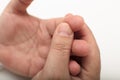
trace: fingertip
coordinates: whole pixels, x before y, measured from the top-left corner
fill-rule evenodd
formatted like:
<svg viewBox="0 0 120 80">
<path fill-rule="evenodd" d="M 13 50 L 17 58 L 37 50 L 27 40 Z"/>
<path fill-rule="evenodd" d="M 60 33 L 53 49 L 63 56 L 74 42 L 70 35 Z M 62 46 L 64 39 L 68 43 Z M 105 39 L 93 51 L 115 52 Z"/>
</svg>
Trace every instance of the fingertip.
<svg viewBox="0 0 120 80">
<path fill-rule="evenodd" d="M 75 61 L 71 60 L 69 66 L 70 71 L 71 75 L 76 76 L 79 74 L 81 69 L 80 70 L 80 65 Z"/>
<path fill-rule="evenodd" d="M 33 0 L 11 0 L 6 10 L 6 11 L 14 13 L 16 13 L 19 14 L 17 13 L 22 14 L 26 14 L 26 10 L 29 5 L 30 5 Z"/>
<path fill-rule="evenodd" d="M 30 3 L 34 0 L 19 0 L 20 2 L 26 5 L 32 4 Z"/>
<path fill-rule="evenodd" d="M 68 17 L 74 16 L 70 13 L 68 13 L 65 17 L 67 18 Z"/>
<path fill-rule="evenodd" d="M 70 27 L 69 28 L 69 24 L 65 23 L 60 23 L 62 24 L 59 24 L 57 29 L 59 30 L 56 32 L 60 33 L 58 34 L 62 36 L 71 37 L 72 36 L 73 38 L 73 33 Z"/>
<path fill-rule="evenodd" d="M 65 17 L 64 21 L 65 19 L 65 22 L 69 24 L 74 32 L 79 31 L 82 27 L 84 24 L 84 19 L 80 16 L 76 15 L 74 16 L 70 14 L 69 14 Z"/>
</svg>

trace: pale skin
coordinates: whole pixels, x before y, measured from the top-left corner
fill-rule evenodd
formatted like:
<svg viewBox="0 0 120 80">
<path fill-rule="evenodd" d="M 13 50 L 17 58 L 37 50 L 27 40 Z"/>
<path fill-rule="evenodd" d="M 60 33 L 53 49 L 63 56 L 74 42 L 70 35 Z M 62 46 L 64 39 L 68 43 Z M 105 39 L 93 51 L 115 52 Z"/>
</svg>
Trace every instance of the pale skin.
<svg viewBox="0 0 120 80">
<path fill-rule="evenodd" d="M 8 69 L 13 72 L 23 76 L 30 77 L 34 77 L 35 75 L 35 80 L 40 80 L 46 78 L 45 80 L 48 80 L 49 78 L 56 79 L 56 77 L 52 75 L 46 74 L 50 72 L 46 72 L 52 69 L 50 65 L 55 64 L 57 63 L 53 62 L 57 60 L 61 62 L 62 61 L 61 65 L 66 65 L 67 66 L 64 66 L 66 70 L 62 71 L 64 70 L 59 71 L 60 67 L 62 69 L 60 66 L 56 66 L 55 72 L 56 70 L 56 74 L 59 74 L 66 73 L 67 76 L 63 77 L 63 75 L 57 75 L 57 78 L 60 78 L 59 80 L 68 79 L 77 80 L 99 80 L 100 78 L 100 61 L 99 50 L 97 46 L 96 42 L 92 33 L 83 20 L 80 16 L 76 16 L 70 15 L 70 14 L 63 18 L 56 18 L 47 20 L 39 19 L 28 14 L 26 10 L 26 9 L 32 1 L 33 0 L 11 0 L 11 1 L 7 7 L 4 11 L 0 18 L 0 62 Z M 72 34 L 71 37 L 68 37 L 68 44 L 63 44 L 69 46 L 67 54 L 69 54 L 65 59 L 61 60 L 61 61 L 57 58 L 53 57 L 54 56 L 50 53 L 55 53 L 53 50 L 53 52 L 50 50 L 54 47 L 51 45 L 51 41 L 53 45 L 54 43 L 54 38 L 56 38 L 55 34 L 56 34 L 57 29 L 61 24 L 64 26 L 71 27 L 67 29 L 70 30 Z M 76 59 L 72 60 L 69 61 L 70 54 L 72 56 L 73 55 L 78 57 L 76 61 Z M 55 39 L 55 40 L 59 40 L 66 41 L 61 38 L 59 39 Z M 51 62 L 51 58 L 53 58 L 56 60 L 52 61 Z M 43 77 L 40 77 L 42 72 L 43 74 L 44 72 Z M 65 64 L 63 62 L 63 60 L 66 60 Z M 38 76 L 36 78 L 35 74 L 36 75 Z M 75 37 L 73 40 L 73 36 Z"/>
</svg>

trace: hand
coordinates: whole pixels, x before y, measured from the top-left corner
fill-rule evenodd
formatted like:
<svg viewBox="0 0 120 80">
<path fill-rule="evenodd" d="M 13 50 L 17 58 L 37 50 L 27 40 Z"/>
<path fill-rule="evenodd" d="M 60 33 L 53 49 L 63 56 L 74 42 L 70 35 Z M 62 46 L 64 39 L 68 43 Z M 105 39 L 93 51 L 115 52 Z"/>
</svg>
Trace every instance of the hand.
<svg viewBox="0 0 120 80">
<path fill-rule="evenodd" d="M 66 17 L 66 21 L 71 27 L 71 28 L 75 26 L 76 28 L 74 36 L 74 39 L 72 47 L 72 51 L 74 56 L 71 58 L 76 61 L 77 61 L 80 66 L 80 74 L 77 76 L 82 80 L 100 80 L 100 66 L 101 68 L 100 61 L 100 54 L 99 49 L 96 42 L 94 37 L 91 31 L 88 27 L 86 23 L 85 22 L 82 26 L 80 22 L 81 22 L 81 17 L 79 16 L 74 16 L 74 18 L 71 14 L 70 17 L 69 15 L 67 19 Z M 73 69 L 73 70 L 75 69 L 71 68 L 69 69 Z M 72 70 L 69 71 L 73 72 Z M 74 77 L 76 79 L 74 80 L 78 79 Z"/>
<path fill-rule="evenodd" d="M 90 31 L 87 27 L 86 25 L 82 26 L 80 29 L 81 34 L 84 34 L 84 42 L 81 43 L 82 45 L 87 42 L 90 47 L 87 56 L 83 57 L 82 58 L 78 63 L 80 63 L 81 68 L 81 72 L 80 74 L 76 76 L 70 75 L 69 70 L 69 63 L 71 47 L 72 47 L 73 37 L 74 34 L 71 29 L 69 25 L 65 23 L 61 23 L 57 28 L 53 36 L 53 37 L 50 50 L 48 56 L 46 63 L 44 67 L 32 80 L 98 80 L 100 79 L 99 75 L 100 76 L 99 72 L 100 70 L 99 55 L 99 51 L 97 47 L 94 39 Z M 81 36 L 81 40 L 83 39 L 83 36 Z M 77 50 L 77 48 L 81 49 L 80 47 L 76 47 Z M 75 46 L 81 46 L 80 44 L 78 45 Z M 79 56 L 81 55 L 77 54 L 75 54 Z M 79 42 L 81 41 L 80 40 L 78 40 Z M 70 24 L 71 26 L 73 25 L 71 24 Z M 79 34 L 77 34 L 78 36 L 79 36 Z M 89 36 L 86 35 L 90 34 L 89 35 Z M 73 18 L 72 21 L 74 20 Z M 88 40 L 89 39 L 91 40 Z"/>
<path fill-rule="evenodd" d="M 75 40 L 73 41 L 72 50 L 72 55 L 86 58 L 81 60 L 82 66 L 78 65 L 75 60 L 72 60 L 69 64 L 70 73 L 74 75 L 78 73 L 81 69 L 81 73 L 83 75 L 82 73 L 86 73 L 86 75 L 84 77 L 87 75 L 94 77 L 94 73 L 95 74 L 99 77 L 99 73 L 100 69 L 99 66 L 100 62 L 99 57 L 99 51 L 96 44 L 94 39 L 91 33 L 88 29 L 85 29 L 85 33 L 88 35 L 83 35 L 80 33 L 84 33 L 84 28 L 83 31 L 79 29 L 84 25 L 84 23 L 82 18 L 78 16 L 73 16 L 69 15 L 64 18 L 52 19 L 46 20 L 42 20 L 34 17 L 30 15 L 26 12 L 26 9 L 28 6 L 32 1 L 33 0 L 12 0 L 5 10 L 0 18 L 0 62 L 2 62 L 7 69 L 11 70 L 11 71 L 21 75 L 26 76 L 32 77 L 33 76 L 38 72 L 42 70 L 46 61 L 46 60 L 49 50 L 51 43 L 51 41 L 52 37 L 57 25 L 63 22 L 69 23 L 72 30 L 76 33 L 75 36 Z M 82 67 L 85 60 L 85 63 L 89 63 L 90 65 L 84 65 L 90 70 L 86 71 Z M 86 56 L 88 55 L 89 49 L 91 50 L 90 55 L 91 56 L 91 52 L 93 56 L 91 57 L 84 57 Z M 95 61 L 92 59 L 96 59 Z M 96 66 L 93 65 L 96 64 Z M 87 41 L 87 45 L 86 43 Z M 92 71 L 92 75 L 91 73 Z"/>
<path fill-rule="evenodd" d="M 13 72 L 17 73 L 17 74 L 29 77 L 33 77 L 35 75 L 41 70 L 42 70 L 46 61 L 51 43 L 51 41 L 52 37 L 57 25 L 61 23 L 62 22 L 69 21 L 68 18 L 69 17 L 64 18 L 60 18 L 45 20 L 39 19 L 28 14 L 26 10 L 26 9 L 30 4 L 33 1 L 31 0 L 11 0 L 11 1 L 3 13 L 0 18 L 0 61 L 5 67 Z M 71 74 L 75 74 L 79 73 L 79 66 L 77 65 L 76 71 L 72 72 L 71 71 L 73 71 L 72 66 L 71 64 L 70 67 L 71 65 L 70 69 Z M 83 23 L 83 21 L 81 17 L 80 19 L 80 25 L 84 24 Z M 73 31 L 77 29 L 74 25 L 73 27 L 70 27 L 74 30 Z M 73 51 L 75 51 L 74 48 Z"/>
<path fill-rule="evenodd" d="M 37 76 L 32 79 L 34 80 L 71 80 L 71 77 L 69 73 L 69 61 L 71 48 L 73 40 L 73 36 L 74 34 L 70 28 L 68 24 L 64 23 L 60 23 L 62 24 L 59 24 L 53 36 L 53 37 L 50 49 L 47 60 L 46 59 L 46 63 L 43 69 L 43 70 L 40 71 Z"/>
<path fill-rule="evenodd" d="M 24 76 L 31 77 L 33 76 L 42 69 L 45 63 L 48 53 L 51 42 L 52 33 L 54 32 L 55 26 L 63 21 L 63 18 L 54 19 L 46 20 L 42 20 L 34 17 L 30 15 L 26 12 L 26 9 L 28 6 L 32 1 L 33 0 L 11 0 L 10 4 L 7 7 L 3 13 L 0 18 L 0 62 L 2 62 L 7 69 L 11 70 L 11 71 Z"/>
<path fill-rule="evenodd" d="M 32 79 L 35 80 L 71 80 L 71 77 L 69 73 L 69 61 L 71 48 L 73 40 L 73 36 L 74 34 L 68 24 L 64 23 L 60 23 L 62 24 L 59 24 L 53 36 L 53 37 L 50 49 L 47 60 L 46 59 L 46 63 L 43 69 L 43 70 L 40 71 L 37 76 Z"/>
</svg>

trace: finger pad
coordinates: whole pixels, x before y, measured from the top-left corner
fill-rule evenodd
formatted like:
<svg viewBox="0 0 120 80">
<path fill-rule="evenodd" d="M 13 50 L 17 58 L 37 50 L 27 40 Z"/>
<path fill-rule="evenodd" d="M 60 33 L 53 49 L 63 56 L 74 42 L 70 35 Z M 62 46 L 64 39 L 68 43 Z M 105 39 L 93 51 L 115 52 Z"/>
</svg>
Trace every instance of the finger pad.
<svg viewBox="0 0 120 80">
<path fill-rule="evenodd" d="M 80 65 L 75 61 L 70 61 L 70 67 L 69 65 L 70 69 L 70 73 L 74 76 L 78 75 L 80 72 Z"/>
<path fill-rule="evenodd" d="M 84 23 L 84 21 L 82 17 L 78 16 L 74 16 L 70 15 L 71 16 L 66 16 L 65 18 L 65 22 L 67 22 L 71 27 L 73 31 L 79 31 L 83 25 Z"/>
</svg>

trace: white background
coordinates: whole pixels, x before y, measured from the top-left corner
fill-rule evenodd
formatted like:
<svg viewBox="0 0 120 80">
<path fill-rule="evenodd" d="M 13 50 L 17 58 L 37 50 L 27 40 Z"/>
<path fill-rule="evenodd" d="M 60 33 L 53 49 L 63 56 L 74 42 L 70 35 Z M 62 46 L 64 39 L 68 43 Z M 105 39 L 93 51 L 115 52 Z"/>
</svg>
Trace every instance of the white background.
<svg viewBox="0 0 120 80">
<path fill-rule="evenodd" d="M 71 13 L 83 16 L 86 22 L 89 26 L 93 32 L 96 38 L 98 44 L 100 48 L 101 54 L 102 69 L 101 72 L 101 80 L 120 80 L 120 42 L 120 4 L 120 0 L 34 0 L 34 1 L 28 9 L 28 12 L 31 14 L 40 18 L 45 18 L 62 17 L 66 14 L 69 13 Z M 1 13 L 10 0 L 0 0 L 0 15 Z M 9 78 L 8 80 L 10 80 Z"/>
</svg>

